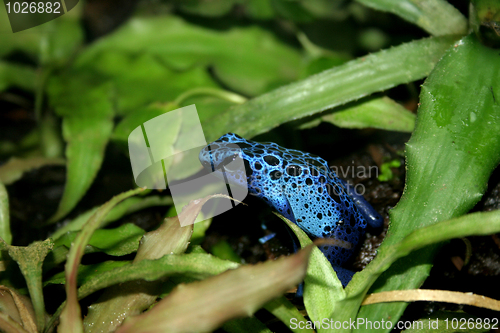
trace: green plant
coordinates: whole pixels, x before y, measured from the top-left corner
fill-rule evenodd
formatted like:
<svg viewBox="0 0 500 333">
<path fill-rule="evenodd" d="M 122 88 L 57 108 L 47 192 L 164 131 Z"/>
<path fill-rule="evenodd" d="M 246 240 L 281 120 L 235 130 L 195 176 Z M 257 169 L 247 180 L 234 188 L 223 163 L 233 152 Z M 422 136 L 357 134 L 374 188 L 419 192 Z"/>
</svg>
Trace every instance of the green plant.
<svg viewBox="0 0 500 333">
<path fill-rule="evenodd" d="M 359 0 L 347 7 L 321 0 L 301 1 L 227 1 L 173 3 L 180 12 L 215 17 L 226 15 L 234 5 L 242 6 L 251 20 L 286 20 L 301 46 L 290 46 L 259 25 L 218 30 L 191 23 L 171 13 L 153 16 L 144 13 L 134 16 L 115 31 L 86 45 L 78 8 L 53 21 L 25 32 L 1 35 L 0 44 L 0 89 L 10 99 L 20 90 L 32 93 L 37 126 L 18 143 L 6 142 L 0 146 L 1 157 L 19 156 L 0 166 L 0 229 L 3 269 L 2 284 L 8 286 L 0 315 L 0 328 L 8 332 L 51 332 L 60 317 L 59 332 L 112 331 L 128 318 L 118 332 L 165 331 L 210 331 L 220 326 L 228 332 L 270 332 L 269 328 L 251 315 L 262 306 L 285 324 L 302 323 L 291 330 L 311 333 L 305 318 L 282 294 L 305 278 L 304 304 L 311 321 L 348 322 L 357 318 L 397 322 L 408 303 L 402 302 L 361 305 L 366 293 L 419 288 L 426 278 L 440 243 L 452 238 L 500 232 L 499 212 L 466 214 L 483 195 L 490 173 L 499 164 L 500 88 L 500 61 L 497 50 L 482 44 L 498 46 L 498 2 L 473 0 L 471 21 L 476 34 L 468 34 L 467 18 L 444 0 Z M 414 133 L 406 148 L 407 182 L 402 200 L 391 212 L 391 226 L 376 258 L 343 290 L 326 258 L 310 246 L 288 258 L 247 267 L 206 254 L 199 246 L 189 246 L 193 227 L 180 228 L 176 217 L 170 217 L 156 230 L 144 234 L 143 230 L 128 224 L 112 229 L 102 229 L 127 214 L 151 206 L 172 206 L 171 198 L 134 189 L 116 196 L 106 203 L 74 218 L 54 232 L 50 239 L 23 247 L 12 246 L 7 188 L 26 172 L 44 165 L 65 164 L 67 170 L 65 188 L 57 211 L 47 222 L 60 221 L 74 209 L 88 191 L 102 165 L 107 144 L 124 147 L 131 131 L 148 119 L 189 104 L 196 104 L 208 142 L 230 131 L 249 138 L 301 117 L 306 120 L 289 126 L 315 126 L 322 121 L 346 128 L 376 128 Z M 351 60 L 349 55 L 333 52 L 314 45 L 299 29 L 299 23 L 345 15 L 368 15 L 368 7 L 399 16 L 429 33 L 429 37 L 400 44 Z M 423 79 L 417 123 L 413 114 L 388 97 L 376 93 Z M 46 321 L 43 286 L 64 283 L 67 298 L 50 320 Z M 137 252 L 134 261 L 111 260 L 89 265 L 80 265 L 83 254 L 97 252 L 117 257 Z M 83 320 L 78 300 L 107 287 L 100 301 L 90 306 L 87 317 Z M 165 134 L 165 147 L 172 150 L 177 140 L 174 124 Z M 182 210 L 194 220 L 204 201 Z M 290 224 L 304 247 L 311 242 L 301 230 Z M 203 238 L 206 225 L 194 224 L 195 238 Z M 18 285 L 16 262 L 27 283 Z M 19 293 L 28 291 L 32 302 L 23 301 Z M 29 61 L 17 62 L 13 54 L 23 54 Z M 321 327 L 318 332 L 335 331 L 330 327 Z M 150 309 L 158 297 L 164 299 Z"/>
</svg>

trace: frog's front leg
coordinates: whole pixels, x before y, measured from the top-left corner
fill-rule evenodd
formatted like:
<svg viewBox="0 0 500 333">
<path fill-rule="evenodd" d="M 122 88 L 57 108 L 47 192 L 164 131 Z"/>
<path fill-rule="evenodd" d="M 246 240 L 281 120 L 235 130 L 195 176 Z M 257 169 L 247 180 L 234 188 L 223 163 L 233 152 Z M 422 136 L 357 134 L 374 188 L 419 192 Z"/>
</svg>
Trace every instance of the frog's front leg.
<svg viewBox="0 0 500 333">
<path fill-rule="evenodd" d="M 371 204 L 366 201 L 362 194 L 357 193 L 355 187 L 348 184 L 345 180 L 338 178 L 343 185 L 347 193 L 352 199 L 360 212 L 363 216 L 369 225 L 373 228 L 379 228 L 383 226 L 384 219 L 371 205 Z"/>
</svg>

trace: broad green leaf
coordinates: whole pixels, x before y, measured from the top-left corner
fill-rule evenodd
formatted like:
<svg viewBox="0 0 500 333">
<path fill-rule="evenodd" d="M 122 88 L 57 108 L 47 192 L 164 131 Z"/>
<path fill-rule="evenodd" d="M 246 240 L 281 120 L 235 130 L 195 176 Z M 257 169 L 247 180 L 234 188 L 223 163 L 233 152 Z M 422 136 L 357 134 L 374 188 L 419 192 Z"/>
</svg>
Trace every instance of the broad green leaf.
<svg viewBox="0 0 500 333">
<path fill-rule="evenodd" d="M 63 74 L 51 76 L 48 80 L 47 87 L 47 91 L 50 103 L 54 108 L 57 115 L 65 118 L 70 117 L 82 117 L 86 116 L 93 117 L 99 116 L 104 117 L 109 116 L 114 114 L 113 109 L 108 106 L 114 96 L 113 88 L 111 84 L 105 82 L 104 78 L 96 73 L 85 71 L 72 70 Z"/>
<path fill-rule="evenodd" d="M 79 298 L 83 298 L 94 292 L 114 284 L 123 283 L 129 281 L 143 279 L 149 281 L 153 281 L 174 274 L 183 274 L 195 279 L 203 279 L 213 275 L 219 274 L 227 270 L 239 267 L 238 264 L 225 260 L 220 259 L 209 254 L 201 253 L 193 253 L 185 255 L 168 255 L 156 260 L 145 260 L 132 265 L 120 265 L 120 267 L 110 270 L 115 265 L 119 265 L 118 263 L 110 262 L 100 264 L 81 267 L 79 271 L 79 282 L 81 276 L 83 284 L 79 289 Z M 295 317 L 297 323 L 304 321 L 303 317 L 294 306 L 283 297 L 266 304 L 265 308 L 279 318 L 286 324 Z M 49 279 L 47 283 L 63 283 L 64 277 L 59 274 Z M 303 330 L 297 329 L 293 332 L 309 332 L 309 330 Z"/>
<path fill-rule="evenodd" d="M 427 76 L 437 62 L 453 42 L 456 37 L 436 37 L 411 42 L 356 59 L 308 78 L 280 88 L 250 100 L 242 105 L 234 106 L 222 113 L 202 122 L 207 140 L 211 141 L 228 132 L 233 132 L 245 137 L 251 137 L 269 130 L 287 121 L 304 117 L 356 100 L 372 93 L 390 88 L 402 83 L 410 82 Z"/>
<path fill-rule="evenodd" d="M 65 161 L 61 158 L 56 158 L 34 157 L 22 159 L 16 158 L 12 158 L 6 163 L 0 166 L 0 182 L 9 185 L 20 179 L 24 173 L 44 166 L 51 165 L 64 165 Z"/>
<path fill-rule="evenodd" d="M 282 294 L 290 288 L 298 284 L 305 277 L 308 259 L 313 246 L 309 246 L 296 254 L 273 261 L 268 261 L 260 264 L 244 266 L 207 279 L 203 281 L 178 286 L 165 298 L 159 302 L 150 310 L 138 316 L 129 318 L 123 325 L 118 328 L 117 333 L 132 332 L 183 332 L 187 331 L 202 332 L 212 331 L 230 319 L 245 316 L 250 316 L 266 303 Z M 193 317 L 198 319 L 193 321 Z"/>
<path fill-rule="evenodd" d="M 98 301 L 89 308 L 88 314 L 85 318 L 84 323 L 86 332 L 91 332 L 112 331 L 121 324 L 123 320 L 131 315 L 140 313 L 152 305 L 161 291 L 162 281 L 153 281 L 150 283 L 141 283 L 131 282 L 110 288 L 103 293 Z M 158 259 L 167 254 L 176 254 L 183 253 L 186 249 L 193 230 L 192 225 L 181 227 L 178 217 L 164 219 L 166 221 L 156 230 L 146 233 L 143 238 L 134 261 L 134 266 L 144 260 Z M 191 205 L 183 210 L 183 214 L 191 211 L 195 214 L 193 220 L 195 219 L 204 203 L 200 201 L 200 203 Z"/>
<path fill-rule="evenodd" d="M 186 70 L 197 65 L 212 65 L 216 75 L 227 85 L 234 90 L 253 95 L 266 91 L 267 87 L 277 81 L 282 82 L 289 82 L 297 78 L 300 71 L 301 61 L 299 53 L 278 40 L 271 34 L 258 27 L 242 28 L 234 28 L 226 32 L 212 30 L 193 25 L 172 16 L 162 16 L 164 17 L 134 18 L 114 33 L 98 41 L 86 49 L 76 61 L 76 65 L 81 68 L 90 66 L 103 53 L 111 51 L 133 55 L 147 54 L 161 60 L 175 70 Z M 129 42 L 134 39 L 134 43 Z"/>
<path fill-rule="evenodd" d="M 319 321 L 329 317 L 333 310 L 333 305 L 338 301 L 345 297 L 345 292 L 340 281 L 338 280 L 337 276 L 330 263 L 320 250 L 315 246 L 311 254 L 309 265 L 304 280 L 304 302 L 308 314 L 313 321 Z M 288 226 L 294 232 L 298 239 L 302 248 L 309 246 L 312 242 L 305 232 L 292 222 L 280 215 L 278 215 Z"/>
<path fill-rule="evenodd" d="M 61 130 L 59 125 L 58 120 L 52 113 L 46 113 L 43 117 L 39 122 L 39 138 L 42 144 L 40 144 L 43 156 L 49 158 L 59 158 L 63 156 L 64 148 L 64 144 L 62 139 Z"/>
<path fill-rule="evenodd" d="M 10 63 L 4 61 L 0 61 L 0 92 L 12 87 L 20 88 L 29 91 L 35 91 L 36 74 L 34 69 L 28 66 Z"/>
<path fill-rule="evenodd" d="M 168 67 L 155 56 L 150 54 L 133 55 L 112 51 L 99 54 L 93 62 L 82 68 L 93 71 L 108 82 L 112 82 L 116 96 L 117 113 L 122 114 L 127 114 L 131 112 L 137 112 L 137 108 L 142 108 L 152 103 L 157 102 L 165 103 L 174 101 L 179 95 L 187 90 L 199 87 L 218 87 L 208 72 L 203 66 L 196 66 L 180 71 L 174 70 Z"/>
<path fill-rule="evenodd" d="M 70 57 L 83 42 L 83 30 L 79 16 L 79 10 L 73 9 L 70 14 L 66 14 L 56 19 L 35 27 L 15 33 L 8 26 L 8 19 L 6 15 L 6 11 L 1 11 L 0 24 L 0 31 L 2 38 L 0 38 L 0 57 L 2 57 L 16 51 L 22 52 L 32 58 L 35 62 L 46 65 L 60 65 L 68 61 Z"/>
<path fill-rule="evenodd" d="M 80 265 L 78 269 L 78 273 L 77 284 L 79 286 L 83 285 L 91 281 L 102 274 L 111 270 L 131 264 L 131 261 L 106 261 L 100 263 L 88 265 Z M 44 282 L 44 286 L 55 284 L 65 284 L 66 281 L 65 276 L 65 272 L 60 272 L 45 280 Z"/>
<path fill-rule="evenodd" d="M 393 100 L 387 97 L 373 98 L 352 104 L 349 104 L 344 107 L 337 108 L 336 112 L 330 113 L 321 117 L 322 120 L 343 128 L 365 128 L 369 127 L 387 130 L 396 131 L 409 132 L 413 131 L 415 123 L 415 115 Z"/>
<path fill-rule="evenodd" d="M 52 241 L 49 239 L 42 242 L 35 242 L 26 247 L 9 246 L 7 247 L 9 256 L 17 262 L 26 281 L 29 291 L 30 297 L 32 301 L 36 316 L 37 328 L 39 332 L 43 331 L 45 327 L 46 317 L 44 300 L 42 286 L 42 266 L 45 258 L 54 245 Z"/>
<path fill-rule="evenodd" d="M 40 62 L 45 65 L 54 66 L 58 66 L 63 65 L 68 62 L 73 55 L 84 42 L 84 33 L 78 11 L 82 9 L 83 5 L 79 5 L 78 9 L 73 9 L 69 15 L 67 14 L 57 19 L 46 23 L 45 34 L 40 43 Z"/>
<path fill-rule="evenodd" d="M 0 40 L 0 57 L 3 57 L 15 51 L 20 51 L 26 53 L 35 58 L 37 54 L 38 56 L 41 41 L 44 36 L 44 31 L 46 24 L 27 30 L 16 33 L 12 32 L 6 10 L 5 12 L 3 9 L 0 13 L 0 32 L 2 36 Z"/>
<path fill-rule="evenodd" d="M 58 328 L 59 332 L 83 332 L 83 324 L 81 316 L 81 312 L 77 297 L 77 273 L 85 248 L 93 233 L 99 226 L 104 218 L 115 205 L 127 198 L 137 194 L 144 190 L 140 188 L 128 191 L 114 197 L 109 201 L 100 207 L 82 229 L 73 243 L 70 249 L 65 267 L 65 274 L 66 282 L 65 287 L 67 298 L 66 303 L 60 317 L 60 324 Z"/>
<path fill-rule="evenodd" d="M 0 179 L 0 237 L 6 244 L 10 245 L 12 242 L 12 236 L 10 226 L 10 221 L 9 202 L 8 193 L 4 185 Z"/>
<path fill-rule="evenodd" d="M 67 179 L 65 189 L 57 211 L 51 219 L 53 223 L 68 214 L 76 205 L 84 195 L 94 179 L 102 163 L 105 148 L 113 129 L 113 106 L 110 97 L 110 86 L 106 84 L 92 86 L 92 78 L 88 77 L 88 80 L 80 81 L 84 77 L 78 77 L 73 80 L 66 78 L 54 78 L 49 88 L 51 102 L 55 107 L 55 112 L 63 117 L 63 136 L 67 144 L 66 150 L 67 168 Z"/>
<path fill-rule="evenodd" d="M 412 23 L 416 24 L 434 36 L 453 35 L 463 35 L 467 33 L 467 19 L 454 7 L 446 1 L 442 0 L 357 0 L 358 2 L 375 9 L 393 13 Z"/>
<path fill-rule="evenodd" d="M 388 234 L 375 259 L 365 270 L 355 275 L 352 283 L 348 287 L 348 295 L 360 295 L 371 283 L 358 285 L 355 280 L 373 281 L 371 266 L 378 264 L 390 247 L 414 230 L 464 214 L 476 204 L 484 193 L 489 176 L 500 160 L 500 136 L 490 134 L 500 132 L 500 105 L 497 100 L 500 93 L 500 63 L 497 52 L 480 44 L 474 35 L 469 35 L 450 48 L 423 85 L 416 129 L 407 146 L 407 178 L 405 191 L 399 203 L 391 212 L 391 222 Z M 439 246 L 433 245 L 412 254 L 402 260 L 395 262 L 373 287 L 373 291 L 415 289 L 421 285 L 429 273 L 434 253 Z M 358 317 L 370 320 L 398 320 L 408 303 L 399 302 L 387 304 L 375 304 L 362 307 Z M 482 233 L 493 222 L 475 221 L 474 232 Z M 465 237 L 456 234 L 455 229 L 439 231 L 450 237 Z M 357 313 L 356 305 L 349 309 L 351 317 Z M 474 235 L 469 226 L 467 230 Z"/>
<path fill-rule="evenodd" d="M 95 231 L 90 239 L 84 253 L 101 252 L 115 256 L 122 256 L 137 251 L 140 240 L 144 234 L 144 230 L 130 223 L 128 223 L 113 229 L 100 229 Z M 67 233 L 59 238 L 55 242 L 55 246 L 65 246 L 69 249 L 79 231 L 73 231 Z"/>
<path fill-rule="evenodd" d="M 227 270 L 239 267 L 239 264 L 218 258 L 208 254 L 193 253 L 182 255 L 170 254 L 154 260 L 145 260 L 132 264 L 110 270 L 94 276 L 79 288 L 78 295 L 79 299 L 86 297 L 94 292 L 113 285 L 136 280 L 155 281 L 164 277 L 176 274 L 184 274 L 190 277 L 198 279 L 203 279 L 213 275 L 219 274 Z"/>
<path fill-rule="evenodd" d="M 169 205 L 173 204 L 171 197 L 150 196 L 145 198 L 135 197 L 129 198 L 116 205 L 102 221 L 100 227 L 104 227 L 108 224 L 121 218 L 126 215 L 149 207 Z M 80 215 L 76 218 L 55 231 L 51 236 L 52 239 L 56 240 L 63 235 L 70 231 L 80 230 L 83 226 L 95 212 L 98 208 L 96 207 Z"/>
<path fill-rule="evenodd" d="M 227 260 L 238 263 L 241 263 L 241 258 L 236 254 L 227 241 L 223 240 L 221 240 L 215 244 L 210 248 L 210 252 L 215 256 L 222 259 Z"/>
<path fill-rule="evenodd" d="M 384 250 L 379 252 L 377 256 L 362 272 L 355 274 L 352 281 L 347 287 L 348 297 L 335 304 L 335 309 L 331 319 L 335 321 L 355 320 L 356 315 L 358 308 L 370 287 L 380 274 L 384 272 L 400 258 L 404 257 L 408 258 L 408 254 L 413 251 L 447 240 L 454 238 L 466 237 L 476 235 L 488 235 L 500 232 L 500 210 L 489 212 L 479 212 L 440 222 L 434 224 L 414 231 L 400 241 L 394 244 L 384 246 Z M 384 315 L 378 320 L 390 321 L 394 320 L 397 321 L 399 317 L 393 319 L 388 315 Z M 369 310 L 365 313 L 370 317 L 362 317 L 358 314 L 358 318 L 365 318 L 366 321 L 371 319 L 374 312 Z M 387 306 L 394 303 L 383 303 L 364 306 L 363 308 L 368 308 L 372 306 L 383 305 Z M 347 328 L 342 332 L 351 332 Z M 358 329 L 364 330 L 364 326 Z"/>
</svg>

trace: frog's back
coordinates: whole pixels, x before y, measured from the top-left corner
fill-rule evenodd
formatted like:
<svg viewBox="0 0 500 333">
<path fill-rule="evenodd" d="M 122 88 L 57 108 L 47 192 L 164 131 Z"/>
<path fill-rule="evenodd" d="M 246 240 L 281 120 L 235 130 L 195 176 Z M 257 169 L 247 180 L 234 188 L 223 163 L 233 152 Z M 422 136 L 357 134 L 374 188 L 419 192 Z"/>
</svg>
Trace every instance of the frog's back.
<svg viewBox="0 0 500 333">
<path fill-rule="evenodd" d="M 232 159 L 238 151 L 238 157 L 243 159 L 247 170 L 246 175 L 249 192 L 265 201 L 279 212 L 295 223 L 311 236 L 325 238 L 332 238 L 345 242 L 353 248 L 358 242 L 363 233 L 367 223 L 345 190 L 343 184 L 322 158 L 302 151 L 284 148 L 274 143 L 262 143 L 246 140 L 229 132 L 210 145 L 217 149 L 200 153 L 200 160 L 208 160 L 208 154 L 220 153 L 215 163 L 216 167 L 220 165 L 222 160 Z M 344 246 L 332 246 L 322 250 L 331 262 L 339 265 L 349 258 L 353 250 L 347 249 L 344 242 Z M 235 143 L 242 151 L 225 148 L 232 147 Z"/>
</svg>

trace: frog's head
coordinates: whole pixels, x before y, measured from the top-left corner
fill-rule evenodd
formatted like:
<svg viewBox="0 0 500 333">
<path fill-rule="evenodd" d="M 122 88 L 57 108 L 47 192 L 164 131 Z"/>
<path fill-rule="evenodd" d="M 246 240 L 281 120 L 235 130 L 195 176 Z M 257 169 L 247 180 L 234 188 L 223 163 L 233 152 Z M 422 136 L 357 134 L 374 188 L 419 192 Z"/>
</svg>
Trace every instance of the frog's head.
<svg viewBox="0 0 500 333">
<path fill-rule="evenodd" d="M 235 134 L 231 133 L 227 133 L 215 141 L 211 143 L 202 149 L 199 154 L 199 159 L 201 163 L 206 170 L 214 173 L 220 178 L 235 184 L 247 187 L 247 178 L 252 172 L 247 160 L 243 158 L 242 148 L 244 147 L 246 140 Z"/>
</svg>

